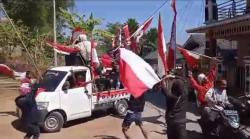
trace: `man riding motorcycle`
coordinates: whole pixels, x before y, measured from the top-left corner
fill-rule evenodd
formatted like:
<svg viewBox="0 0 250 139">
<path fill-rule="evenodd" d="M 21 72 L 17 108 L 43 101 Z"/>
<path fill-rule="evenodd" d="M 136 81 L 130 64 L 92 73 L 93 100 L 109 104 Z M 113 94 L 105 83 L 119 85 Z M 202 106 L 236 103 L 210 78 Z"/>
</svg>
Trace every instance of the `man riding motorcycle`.
<svg viewBox="0 0 250 139">
<path fill-rule="evenodd" d="M 203 131 L 206 134 L 211 131 L 213 132 L 208 134 L 218 135 L 219 128 L 218 124 L 216 124 L 220 117 L 220 112 L 224 110 L 225 107 L 229 107 L 231 108 L 232 106 L 228 100 L 228 98 L 226 90 L 227 84 L 226 80 L 217 80 L 215 83 L 215 87 L 208 90 L 208 91 L 206 94 L 205 98 L 208 104 L 208 106 L 206 107 L 204 107 L 204 112 L 202 115 L 202 121 L 206 124 L 208 128 Z"/>
</svg>

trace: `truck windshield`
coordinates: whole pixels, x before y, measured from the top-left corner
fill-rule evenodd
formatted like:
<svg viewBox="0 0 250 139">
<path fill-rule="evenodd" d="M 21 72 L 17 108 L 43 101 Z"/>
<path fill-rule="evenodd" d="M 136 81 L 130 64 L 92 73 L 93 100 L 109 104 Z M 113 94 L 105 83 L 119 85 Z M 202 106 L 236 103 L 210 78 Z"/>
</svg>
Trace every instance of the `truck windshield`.
<svg viewBox="0 0 250 139">
<path fill-rule="evenodd" d="M 55 90 L 59 84 L 65 76 L 68 73 L 63 71 L 57 71 L 49 70 L 45 72 L 43 76 L 43 78 L 40 83 L 39 87 L 45 89 L 47 91 L 55 91 Z"/>
</svg>

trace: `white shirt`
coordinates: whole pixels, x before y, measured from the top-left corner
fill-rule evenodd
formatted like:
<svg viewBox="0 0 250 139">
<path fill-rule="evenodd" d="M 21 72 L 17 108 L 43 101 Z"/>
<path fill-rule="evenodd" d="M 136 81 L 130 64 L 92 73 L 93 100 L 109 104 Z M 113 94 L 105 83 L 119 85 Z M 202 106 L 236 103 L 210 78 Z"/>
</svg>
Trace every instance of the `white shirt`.
<svg viewBox="0 0 250 139">
<path fill-rule="evenodd" d="M 222 102 L 222 104 L 226 105 L 231 103 L 228 100 L 227 94 L 225 88 L 224 90 L 220 90 L 216 88 L 211 88 L 211 90 L 210 88 L 206 94 L 205 98 L 208 103 L 208 105 L 210 108 L 218 110 L 219 108 L 219 110 L 223 110 L 223 107 L 217 104 L 218 102 Z"/>
</svg>

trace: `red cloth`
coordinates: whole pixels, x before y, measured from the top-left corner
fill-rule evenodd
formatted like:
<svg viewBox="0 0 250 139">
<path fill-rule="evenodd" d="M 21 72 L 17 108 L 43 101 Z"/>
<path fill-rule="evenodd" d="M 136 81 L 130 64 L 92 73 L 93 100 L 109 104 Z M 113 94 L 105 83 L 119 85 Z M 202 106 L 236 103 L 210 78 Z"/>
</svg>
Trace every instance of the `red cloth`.
<svg viewBox="0 0 250 139">
<path fill-rule="evenodd" d="M 202 106 L 206 106 L 207 104 L 206 99 L 205 101 L 205 96 L 208 90 L 214 86 L 214 81 L 216 77 L 216 65 L 213 65 L 213 66 L 210 71 L 208 75 L 207 74 L 208 82 L 206 82 L 206 83 L 202 85 L 197 82 L 193 77 L 190 78 L 191 82 L 191 84 L 194 88 L 195 89 L 197 90 L 198 94 L 198 100 L 201 104 Z"/>
<path fill-rule="evenodd" d="M 103 54 L 105 55 L 102 55 L 101 59 L 103 66 L 107 68 L 107 67 L 110 68 L 112 67 L 112 61 L 113 63 L 112 57 L 111 57 L 107 54 Z"/>
</svg>

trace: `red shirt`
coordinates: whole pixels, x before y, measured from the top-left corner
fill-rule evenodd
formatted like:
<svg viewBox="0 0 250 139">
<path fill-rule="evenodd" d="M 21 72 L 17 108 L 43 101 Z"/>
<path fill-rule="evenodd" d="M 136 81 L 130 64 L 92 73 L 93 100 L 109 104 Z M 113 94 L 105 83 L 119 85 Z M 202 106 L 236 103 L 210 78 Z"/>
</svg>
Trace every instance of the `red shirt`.
<svg viewBox="0 0 250 139">
<path fill-rule="evenodd" d="M 193 77 L 190 77 L 191 83 L 191 84 L 194 88 L 195 89 L 197 90 L 198 94 L 198 99 L 202 106 L 206 106 L 207 104 L 206 99 L 205 101 L 205 96 L 208 90 L 214 86 L 214 81 L 216 77 L 216 65 L 213 65 L 213 66 L 210 71 L 208 75 L 207 74 L 208 81 L 202 85 L 197 82 Z"/>
</svg>

